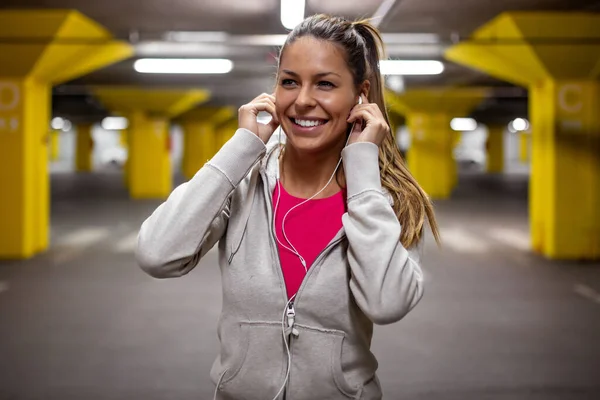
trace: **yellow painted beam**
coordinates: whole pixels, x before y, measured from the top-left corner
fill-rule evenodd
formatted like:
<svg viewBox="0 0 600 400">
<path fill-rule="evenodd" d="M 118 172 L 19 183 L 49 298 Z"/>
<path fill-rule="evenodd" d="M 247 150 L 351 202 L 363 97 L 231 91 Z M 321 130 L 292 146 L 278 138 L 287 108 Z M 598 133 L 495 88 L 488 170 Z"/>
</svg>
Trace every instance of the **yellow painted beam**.
<svg viewBox="0 0 600 400">
<path fill-rule="evenodd" d="M 76 163 L 75 168 L 77 172 L 91 172 L 93 168 L 92 161 L 93 149 L 92 124 L 78 124 L 76 128 L 77 137 L 76 144 Z"/>
<path fill-rule="evenodd" d="M 27 77 L 51 84 L 61 83 L 130 57 L 133 53 L 133 47 L 122 41 L 114 40 L 112 35 L 104 28 L 77 11 L 71 10 L 1 10 L 0 15 L 0 55 L 0 69 L 1 75 L 15 77 Z M 23 41 L 22 38 L 31 38 L 31 41 Z"/>
<path fill-rule="evenodd" d="M 486 143 L 487 155 L 487 161 L 486 168 L 488 173 L 502 173 L 504 170 L 504 137 L 505 125 L 492 125 L 488 127 L 488 138 Z"/>
<path fill-rule="evenodd" d="M 510 12 L 502 14 L 474 32 L 470 39 L 449 48 L 445 54 L 446 58 L 454 62 L 478 69 L 491 75 L 524 86 L 539 84 L 549 79 L 567 80 L 572 79 L 591 79 L 600 76 L 600 15 L 596 13 L 526 12 Z"/>
<path fill-rule="evenodd" d="M 93 87 L 92 90 L 105 107 L 113 111 L 125 114 L 133 112 L 142 111 L 152 114 L 160 115 L 169 118 L 174 118 L 198 105 L 207 101 L 210 96 L 210 92 L 202 89 L 175 89 L 155 88 L 133 87 Z"/>
</svg>

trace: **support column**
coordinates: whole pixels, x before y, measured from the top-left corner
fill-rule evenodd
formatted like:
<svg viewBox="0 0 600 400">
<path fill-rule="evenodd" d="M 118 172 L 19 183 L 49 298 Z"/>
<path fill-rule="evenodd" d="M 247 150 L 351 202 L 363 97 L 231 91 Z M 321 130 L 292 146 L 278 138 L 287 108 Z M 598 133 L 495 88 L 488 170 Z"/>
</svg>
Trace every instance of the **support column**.
<svg viewBox="0 0 600 400">
<path fill-rule="evenodd" d="M 420 185 L 430 197 L 437 199 L 449 198 L 456 182 L 456 164 L 452 152 L 454 140 L 454 133 L 450 127 L 451 116 L 444 114 L 434 114 L 410 113 L 407 118 L 409 132 L 411 136 L 411 146 L 408 151 L 407 156 L 408 168 Z"/>
<path fill-rule="evenodd" d="M 488 137 L 486 145 L 487 149 L 487 173 L 502 173 L 504 170 L 504 136 L 505 126 L 501 125 L 490 125 L 488 128 Z"/>
<path fill-rule="evenodd" d="M 150 117 L 143 112 L 135 112 L 129 115 L 130 124 L 128 130 L 130 142 L 128 166 L 129 176 L 129 189 L 131 197 L 135 199 L 142 199 L 165 198 L 169 195 L 172 189 L 172 172 L 170 158 L 169 133 L 169 120 L 163 117 Z"/>
<path fill-rule="evenodd" d="M 400 94 L 387 91 L 386 96 L 387 105 L 394 111 L 406 116 L 408 129 L 411 136 L 411 145 L 407 153 L 408 168 L 417 181 L 430 197 L 436 199 L 449 198 L 458 181 L 458 168 L 453 156 L 453 149 L 456 142 L 456 133 L 451 128 L 450 123 L 453 118 L 467 116 L 487 95 L 487 91 L 480 89 L 447 89 L 433 88 L 420 90 L 410 90 Z"/>
<path fill-rule="evenodd" d="M 218 149 L 218 144 L 221 138 L 217 138 L 217 126 L 224 121 L 234 117 L 235 113 L 234 109 L 230 107 L 204 107 L 202 108 L 194 109 L 178 118 L 184 133 L 184 148 L 182 164 L 182 172 L 187 179 L 191 179 L 196 173 L 206 162 L 212 158 Z"/>
<path fill-rule="evenodd" d="M 524 132 L 518 132 L 519 154 L 519 161 L 524 164 L 528 164 L 530 159 L 531 139 L 531 134 Z"/>
<path fill-rule="evenodd" d="M 600 83 L 593 81 L 547 81 L 532 90 L 531 99 L 532 134 L 533 138 L 530 197 L 530 206 L 532 245 L 535 250 L 553 258 L 559 259 L 600 258 L 600 113 Z"/>
<path fill-rule="evenodd" d="M 129 120 L 128 132 L 128 147 L 127 177 L 130 196 L 135 199 L 164 199 L 169 195 L 172 189 L 172 170 L 170 156 L 171 147 L 170 142 L 169 128 L 171 119 L 177 117 L 209 99 L 210 93 L 203 90 L 155 89 L 150 88 L 121 86 L 123 87 L 94 87 L 93 91 L 106 108 L 118 114 L 127 115 Z"/>
<path fill-rule="evenodd" d="M 56 161 L 59 159 L 60 155 L 60 132 L 61 131 L 52 129 L 50 132 L 49 136 L 50 154 L 50 161 Z"/>
<path fill-rule="evenodd" d="M 49 190 L 47 132 L 50 115 L 48 105 L 50 97 L 49 86 L 32 79 L 19 80 L 0 78 L 0 222 L 0 258 L 27 258 L 47 248 L 49 227 Z"/>
<path fill-rule="evenodd" d="M 184 133 L 184 144 L 182 166 L 182 172 L 187 179 L 191 179 L 202 166 L 211 158 L 213 154 L 215 134 L 213 125 L 209 123 L 190 122 L 182 125 Z"/>
<path fill-rule="evenodd" d="M 447 51 L 446 56 L 453 61 L 487 72 L 494 76 L 530 88 L 530 118 L 532 125 L 530 197 L 530 221 L 531 241 L 533 250 L 551 259 L 600 259 L 600 136 L 600 91 L 598 82 L 600 59 L 600 15 L 594 13 L 521 12 L 503 14 L 477 30 L 471 37 L 476 43 L 467 41 L 454 46 Z"/>
<path fill-rule="evenodd" d="M 0 10 L 0 116 L 0 258 L 28 258 L 46 249 L 49 243 L 49 185 L 48 164 L 50 156 L 48 125 L 50 120 L 51 85 L 70 80 L 128 57 L 132 54 L 131 46 L 113 40 L 110 34 L 99 25 L 75 11 L 65 10 Z M 31 40 L 20 40 L 17 38 L 32 38 L 32 31 L 35 37 Z"/>
<path fill-rule="evenodd" d="M 76 128 L 77 139 L 76 140 L 76 172 L 91 172 L 93 165 L 93 140 L 91 132 L 93 125 L 91 124 L 78 124 Z"/>
<path fill-rule="evenodd" d="M 119 143 L 121 147 L 127 151 L 127 157 L 123 165 L 123 181 L 126 187 L 129 187 L 129 169 L 128 164 L 129 166 L 130 150 L 130 146 L 129 144 L 130 136 L 127 131 L 127 129 L 123 129 L 120 133 L 119 139 Z"/>
</svg>

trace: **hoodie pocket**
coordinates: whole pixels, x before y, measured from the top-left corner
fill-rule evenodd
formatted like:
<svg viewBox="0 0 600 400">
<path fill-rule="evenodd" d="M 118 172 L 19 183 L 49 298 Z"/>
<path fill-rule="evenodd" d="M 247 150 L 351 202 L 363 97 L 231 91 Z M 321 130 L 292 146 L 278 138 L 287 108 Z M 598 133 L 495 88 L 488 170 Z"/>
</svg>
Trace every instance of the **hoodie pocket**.
<svg viewBox="0 0 600 400">
<path fill-rule="evenodd" d="M 335 330 L 323 330 L 311 328 L 296 324 L 299 335 L 292 342 L 292 364 L 288 389 L 290 399 L 297 400 L 303 400 L 326 399 L 331 400 L 360 399 L 362 387 L 348 383 L 343 373 L 341 365 L 342 346 L 345 336 L 344 332 Z"/>
<path fill-rule="evenodd" d="M 217 393 L 217 398 L 225 400 L 258 400 L 273 399 L 283 384 L 285 378 L 287 355 L 284 348 L 281 324 L 276 322 L 241 322 L 240 327 L 240 345 L 239 349 L 227 365 L 224 365 L 225 371 L 222 376 Z"/>
</svg>

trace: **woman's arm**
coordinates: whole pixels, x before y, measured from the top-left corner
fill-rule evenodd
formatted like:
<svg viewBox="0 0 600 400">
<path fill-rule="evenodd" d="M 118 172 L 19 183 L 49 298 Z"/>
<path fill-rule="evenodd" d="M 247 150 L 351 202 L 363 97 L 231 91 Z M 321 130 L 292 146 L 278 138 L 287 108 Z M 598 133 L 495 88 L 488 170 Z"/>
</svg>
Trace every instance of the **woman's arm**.
<svg viewBox="0 0 600 400">
<path fill-rule="evenodd" d="M 375 324 L 388 324 L 400 320 L 417 304 L 423 293 L 422 278 L 417 247 L 409 251 L 399 242 L 401 227 L 392 207 L 382 190 L 378 160 L 379 148 L 375 143 L 363 142 L 349 145 L 342 153 L 347 186 L 348 204 L 348 211 L 343 217 L 343 223 L 349 243 L 348 256 L 351 272 L 350 288 L 359 307 Z"/>
<path fill-rule="evenodd" d="M 218 242 L 225 232 L 229 215 L 229 196 L 264 154 L 266 150 L 265 143 L 253 133 L 245 129 L 238 129 L 232 139 L 227 142 L 211 160 L 200 169 L 192 179 L 176 188 L 165 202 L 159 206 L 142 225 L 138 237 L 136 259 L 141 268 L 150 275 L 157 278 L 179 277 L 186 274 L 196 266 L 200 258 Z"/>
</svg>

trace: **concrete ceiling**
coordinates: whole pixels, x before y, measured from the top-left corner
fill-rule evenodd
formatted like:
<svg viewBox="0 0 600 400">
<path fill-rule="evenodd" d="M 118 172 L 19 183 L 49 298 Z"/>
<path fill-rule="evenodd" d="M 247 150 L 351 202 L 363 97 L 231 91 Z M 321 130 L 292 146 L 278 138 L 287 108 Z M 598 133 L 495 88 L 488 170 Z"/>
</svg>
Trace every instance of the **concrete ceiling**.
<svg viewBox="0 0 600 400">
<path fill-rule="evenodd" d="M 136 55 L 132 58 L 55 88 L 53 97 L 55 113 L 71 117 L 82 116 L 99 116 L 106 112 L 89 94 L 88 85 L 129 85 L 195 87 L 207 88 L 213 92 L 211 103 L 237 106 L 272 88 L 277 45 L 249 45 L 248 41 L 265 38 L 257 35 L 286 34 L 279 20 L 279 0 L 105 0 L 101 1 L 77 0 L 2 0 L 0 8 L 47 8 L 76 9 L 103 25 L 119 38 L 130 41 L 136 48 Z M 528 10 L 576 10 L 596 11 L 600 9 L 600 0 L 386 0 L 385 4 L 393 4 L 383 19 L 377 20 L 383 33 L 425 33 L 437 35 L 437 40 L 431 43 L 418 39 L 404 43 L 387 43 L 389 55 L 394 58 L 413 59 L 442 59 L 443 50 L 454 42 L 468 36 L 471 32 L 503 11 Z M 495 98 L 483 104 L 478 111 L 483 116 L 502 118 L 526 112 L 526 91 L 444 60 L 447 68 L 443 74 L 431 77 L 405 77 L 405 87 L 453 85 L 478 85 L 498 87 Z M 171 75 L 139 74 L 133 70 L 133 63 L 137 58 L 148 57 L 227 57 L 234 61 L 235 67 L 231 74 L 224 75 Z M 323 13 L 342 15 L 353 19 L 373 16 L 382 4 L 382 0 L 307 0 L 306 14 Z M 227 32 L 231 36 L 225 43 L 179 43 L 168 40 L 165 35 L 173 31 Z"/>
</svg>

